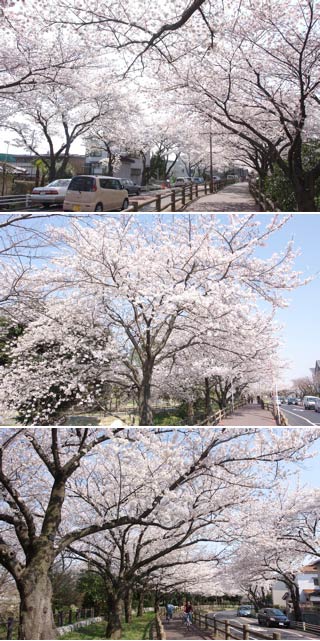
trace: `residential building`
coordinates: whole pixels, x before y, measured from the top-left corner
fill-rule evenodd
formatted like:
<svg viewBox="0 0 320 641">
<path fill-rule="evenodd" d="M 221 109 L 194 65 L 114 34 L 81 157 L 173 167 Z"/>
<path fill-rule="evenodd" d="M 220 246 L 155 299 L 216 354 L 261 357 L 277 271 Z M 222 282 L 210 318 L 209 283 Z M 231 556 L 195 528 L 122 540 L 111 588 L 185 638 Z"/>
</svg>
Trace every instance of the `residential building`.
<svg viewBox="0 0 320 641">
<path fill-rule="evenodd" d="M 15 154 L 14 156 L 10 156 L 10 164 L 18 167 L 22 169 L 25 175 L 26 179 L 34 179 L 36 175 L 36 170 L 35 161 L 39 158 L 34 154 Z M 69 158 L 68 163 L 71 169 L 74 174 L 80 174 L 84 173 L 85 158 L 84 155 L 72 154 Z M 49 155 L 43 155 L 42 157 L 45 161 L 45 159 L 49 159 Z M 64 159 L 62 155 L 61 160 Z"/>
<path fill-rule="evenodd" d="M 319 392 L 320 394 L 320 360 L 317 360 L 314 368 L 311 368 L 312 377 L 318 394 Z"/>
<path fill-rule="evenodd" d="M 120 151 L 113 152 L 119 156 L 120 162 L 117 162 L 113 170 L 113 175 L 116 177 L 129 179 L 139 185 L 142 183 L 144 165 L 143 160 L 140 154 L 136 152 Z M 85 173 L 97 175 L 100 174 L 107 174 L 107 160 L 108 156 L 107 151 L 97 149 L 86 153 L 85 160 Z M 146 167 L 150 166 L 150 157 L 147 153 L 147 162 Z"/>
<path fill-rule="evenodd" d="M 295 578 L 299 589 L 300 599 L 300 603 L 306 607 L 316 605 L 320 603 L 320 560 L 319 560 L 302 567 L 297 574 Z M 282 607 L 286 606 L 290 608 L 290 594 L 286 585 L 281 581 L 275 581 L 272 587 L 272 601 L 274 606 Z"/>
</svg>

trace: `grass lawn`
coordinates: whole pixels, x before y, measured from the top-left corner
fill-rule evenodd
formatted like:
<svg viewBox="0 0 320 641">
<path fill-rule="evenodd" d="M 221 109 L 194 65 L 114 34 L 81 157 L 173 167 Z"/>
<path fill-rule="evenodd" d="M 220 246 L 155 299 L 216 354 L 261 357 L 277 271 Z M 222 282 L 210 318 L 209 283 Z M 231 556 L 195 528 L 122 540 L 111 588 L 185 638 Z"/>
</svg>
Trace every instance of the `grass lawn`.
<svg viewBox="0 0 320 641">
<path fill-rule="evenodd" d="M 125 640 L 134 640 L 149 639 L 149 629 L 151 621 L 154 619 L 154 612 L 146 612 L 142 617 L 138 618 L 134 616 L 131 624 L 123 624 L 123 634 L 121 639 Z M 106 625 L 105 621 L 100 623 L 96 623 L 74 631 L 58 638 L 63 639 L 70 639 L 79 640 L 84 639 L 89 640 L 94 639 L 98 639 L 102 640 L 106 638 L 105 633 Z"/>
</svg>

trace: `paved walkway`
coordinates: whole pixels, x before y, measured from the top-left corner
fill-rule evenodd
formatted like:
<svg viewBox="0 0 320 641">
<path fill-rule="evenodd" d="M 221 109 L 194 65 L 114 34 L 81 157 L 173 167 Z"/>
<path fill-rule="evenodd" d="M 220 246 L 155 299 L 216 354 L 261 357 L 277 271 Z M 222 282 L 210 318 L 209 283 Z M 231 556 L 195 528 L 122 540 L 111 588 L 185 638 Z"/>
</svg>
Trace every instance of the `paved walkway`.
<svg viewBox="0 0 320 641">
<path fill-rule="evenodd" d="M 189 204 L 185 209 L 187 211 L 203 211 L 214 212 L 223 211 L 227 212 L 231 211 L 258 212 L 259 208 L 249 191 L 249 186 L 247 182 L 235 183 L 214 194 L 208 194 Z"/>
<path fill-rule="evenodd" d="M 271 413 L 267 410 L 262 410 L 260 405 L 253 403 L 236 410 L 233 414 L 225 418 L 219 425 L 224 426 L 254 426 L 258 427 L 267 426 L 275 426 L 276 422 Z"/>
<path fill-rule="evenodd" d="M 182 615 L 175 615 L 172 620 L 168 624 L 163 618 L 162 622 L 165 630 L 166 638 L 168 641 L 182 639 L 194 640 L 207 639 L 207 640 L 212 639 L 212 636 L 199 629 L 199 628 L 192 624 L 188 630 L 187 626 L 182 622 Z"/>
</svg>

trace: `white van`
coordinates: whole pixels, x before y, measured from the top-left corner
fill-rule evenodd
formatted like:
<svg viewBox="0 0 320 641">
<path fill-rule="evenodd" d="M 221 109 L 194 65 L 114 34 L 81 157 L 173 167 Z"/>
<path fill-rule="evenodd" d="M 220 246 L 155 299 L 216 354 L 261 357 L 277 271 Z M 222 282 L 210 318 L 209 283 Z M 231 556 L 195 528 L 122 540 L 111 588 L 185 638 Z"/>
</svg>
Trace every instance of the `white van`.
<svg viewBox="0 0 320 641">
<path fill-rule="evenodd" d="M 304 410 L 305 409 L 313 409 L 314 411 L 315 407 L 316 401 L 320 400 L 320 398 L 313 396 L 304 396 L 303 401 Z"/>
<path fill-rule="evenodd" d="M 86 175 L 80 175 L 72 178 L 65 196 L 63 207 L 63 211 L 80 212 L 95 212 L 119 210 L 127 209 L 129 205 L 128 192 L 117 178 L 99 175 L 98 176 Z"/>
</svg>

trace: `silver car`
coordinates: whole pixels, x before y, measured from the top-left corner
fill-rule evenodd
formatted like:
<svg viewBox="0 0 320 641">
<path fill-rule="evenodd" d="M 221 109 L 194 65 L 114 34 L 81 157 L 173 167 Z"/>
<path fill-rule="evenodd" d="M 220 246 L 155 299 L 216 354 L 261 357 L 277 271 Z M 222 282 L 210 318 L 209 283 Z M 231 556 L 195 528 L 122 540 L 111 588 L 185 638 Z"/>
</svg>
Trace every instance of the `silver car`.
<svg viewBox="0 0 320 641">
<path fill-rule="evenodd" d="M 47 185 L 43 187 L 35 187 L 31 194 L 31 203 L 34 204 L 46 205 L 59 204 L 63 203 L 68 187 L 72 179 L 57 179 Z"/>
</svg>

